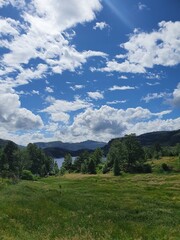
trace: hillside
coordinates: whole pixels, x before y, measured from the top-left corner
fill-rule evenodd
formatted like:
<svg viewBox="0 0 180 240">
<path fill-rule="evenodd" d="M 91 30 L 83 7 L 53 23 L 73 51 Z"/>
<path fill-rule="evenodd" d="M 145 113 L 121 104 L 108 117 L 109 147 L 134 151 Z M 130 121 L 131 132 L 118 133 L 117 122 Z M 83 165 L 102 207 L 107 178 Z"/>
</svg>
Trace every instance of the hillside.
<svg viewBox="0 0 180 240">
<path fill-rule="evenodd" d="M 164 131 L 152 132 L 143 134 L 136 137 L 138 140 L 142 145 L 143 146 L 152 146 L 156 143 L 158 143 L 163 146 L 173 146 L 180 142 L 180 130 L 175 130 L 177 131 Z M 116 139 L 113 139 L 109 141 L 107 145 L 103 147 L 105 154 L 107 153 L 111 145 L 111 143 Z M 115 138 L 121 140 L 124 138 Z"/>
<path fill-rule="evenodd" d="M 6 140 L 0 139 L 0 147 L 3 147 L 7 144 L 8 140 Z"/>
</svg>

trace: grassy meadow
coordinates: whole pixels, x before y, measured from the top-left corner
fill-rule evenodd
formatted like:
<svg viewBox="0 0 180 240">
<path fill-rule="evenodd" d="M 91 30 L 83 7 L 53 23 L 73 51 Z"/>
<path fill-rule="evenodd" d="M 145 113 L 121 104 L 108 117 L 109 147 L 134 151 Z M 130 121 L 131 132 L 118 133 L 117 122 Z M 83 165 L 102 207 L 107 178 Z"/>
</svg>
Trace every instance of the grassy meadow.
<svg viewBox="0 0 180 240">
<path fill-rule="evenodd" d="M 89 240 L 93 239 L 134 240 L 156 240 L 160 239 L 167 240 L 180 240 L 180 174 L 175 172 L 167 173 L 159 173 L 160 164 L 165 162 L 174 166 L 178 166 L 177 158 L 165 158 L 151 162 L 155 173 L 149 174 L 123 174 L 119 177 L 115 177 L 110 174 L 100 175 L 67 174 L 63 176 L 43 178 L 37 181 L 21 181 L 14 185 L 7 181 L 0 182 L 0 240 L 37 240 L 56 239 Z"/>
</svg>

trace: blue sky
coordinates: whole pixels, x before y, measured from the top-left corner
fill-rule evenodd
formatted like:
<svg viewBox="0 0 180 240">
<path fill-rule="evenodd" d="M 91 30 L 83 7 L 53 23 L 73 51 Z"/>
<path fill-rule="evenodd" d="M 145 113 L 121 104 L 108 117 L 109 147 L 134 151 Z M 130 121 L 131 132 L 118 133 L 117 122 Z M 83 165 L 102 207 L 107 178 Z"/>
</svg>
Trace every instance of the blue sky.
<svg viewBox="0 0 180 240">
<path fill-rule="evenodd" d="M 179 81 L 180 71 L 180 0 L 139 1 L 133 0 L 58 0 L 0 0 L 0 126 L 1 138 L 13 140 L 17 143 L 25 145 L 30 142 L 59 140 L 65 142 L 78 142 L 87 140 L 108 141 L 113 138 L 132 133 L 140 134 L 153 131 L 180 129 L 180 118 L 179 114 L 180 102 L 180 85 Z"/>
</svg>

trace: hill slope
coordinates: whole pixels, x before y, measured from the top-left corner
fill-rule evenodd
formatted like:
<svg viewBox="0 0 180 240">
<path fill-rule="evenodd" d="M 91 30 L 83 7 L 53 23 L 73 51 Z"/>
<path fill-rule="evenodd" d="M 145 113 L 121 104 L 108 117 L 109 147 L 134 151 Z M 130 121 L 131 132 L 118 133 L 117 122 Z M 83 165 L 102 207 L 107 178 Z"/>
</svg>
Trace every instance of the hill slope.
<svg viewBox="0 0 180 240">
<path fill-rule="evenodd" d="M 180 128 L 179 130 L 173 131 L 162 131 L 147 133 L 137 136 L 136 137 L 138 140 L 142 145 L 143 146 L 152 146 L 156 143 L 158 143 L 163 146 L 173 146 L 180 142 Z M 109 149 L 111 144 L 115 139 L 113 139 L 109 141 L 107 145 L 103 147 L 104 152 L 107 153 Z M 115 138 L 121 140 L 124 138 Z"/>
</svg>

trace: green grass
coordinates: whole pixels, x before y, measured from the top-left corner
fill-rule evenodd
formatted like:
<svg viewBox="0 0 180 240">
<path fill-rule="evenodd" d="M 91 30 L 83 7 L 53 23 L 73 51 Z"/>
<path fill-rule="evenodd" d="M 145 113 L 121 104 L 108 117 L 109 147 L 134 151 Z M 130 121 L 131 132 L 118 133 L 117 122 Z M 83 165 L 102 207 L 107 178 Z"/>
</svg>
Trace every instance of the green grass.
<svg viewBox="0 0 180 240">
<path fill-rule="evenodd" d="M 166 240 L 180 240 L 180 194 L 179 190 L 180 182 L 180 175 L 176 173 L 166 174 L 154 174 L 125 175 L 118 177 L 114 177 L 110 175 L 101 175 L 95 176 L 75 174 L 68 174 L 62 177 L 50 177 L 34 182 L 26 181 L 22 181 L 15 185 L 9 184 L 7 181 L 0 184 L 0 240 L 27 240 L 66 239 L 79 240 L 83 239 L 88 240 L 94 239 L 133 240 L 144 240 L 148 239 L 155 240 L 161 239 Z"/>
<path fill-rule="evenodd" d="M 152 160 L 148 162 L 152 165 L 152 168 L 155 173 L 156 172 L 162 172 L 162 167 L 161 167 L 163 163 L 165 163 L 170 167 L 172 168 L 172 172 L 180 172 L 180 157 L 175 156 L 173 157 L 165 157 L 161 158 L 158 160 Z"/>
</svg>

